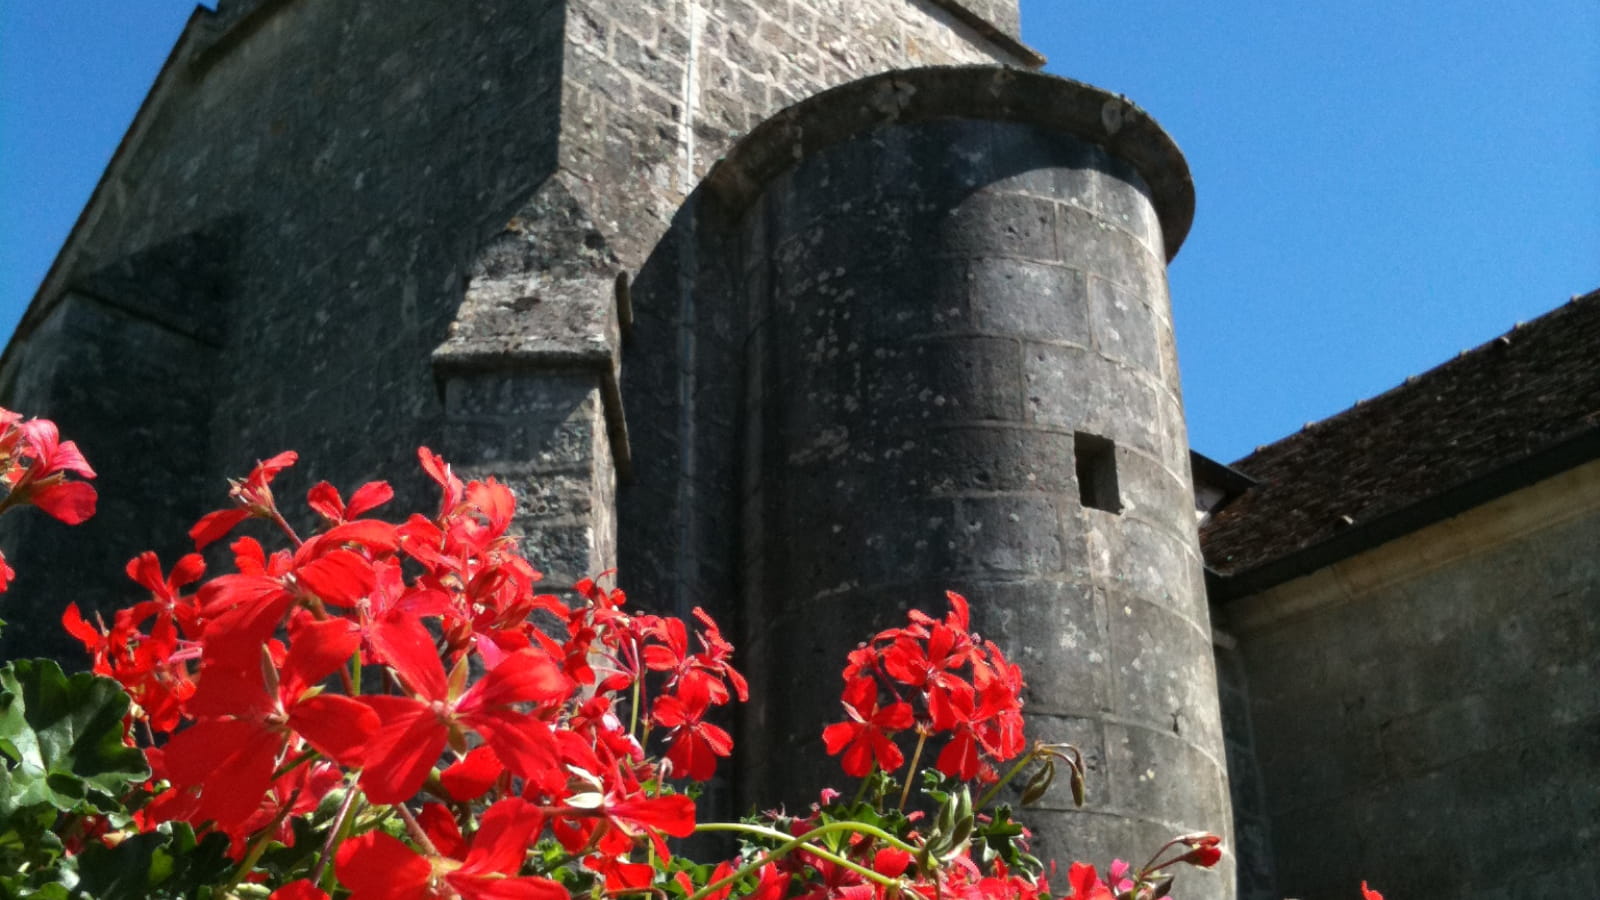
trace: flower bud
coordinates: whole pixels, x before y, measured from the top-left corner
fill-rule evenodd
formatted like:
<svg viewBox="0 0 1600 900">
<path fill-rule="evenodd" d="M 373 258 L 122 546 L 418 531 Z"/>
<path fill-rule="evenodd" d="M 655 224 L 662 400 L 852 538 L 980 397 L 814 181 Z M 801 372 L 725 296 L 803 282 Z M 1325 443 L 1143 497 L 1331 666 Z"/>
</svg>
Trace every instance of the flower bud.
<svg viewBox="0 0 1600 900">
<path fill-rule="evenodd" d="M 1054 759 L 1049 757 L 1028 781 L 1021 794 L 1020 805 L 1027 806 L 1038 802 L 1044 795 L 1053 782 L 1055 774 Z"/>
</svg>

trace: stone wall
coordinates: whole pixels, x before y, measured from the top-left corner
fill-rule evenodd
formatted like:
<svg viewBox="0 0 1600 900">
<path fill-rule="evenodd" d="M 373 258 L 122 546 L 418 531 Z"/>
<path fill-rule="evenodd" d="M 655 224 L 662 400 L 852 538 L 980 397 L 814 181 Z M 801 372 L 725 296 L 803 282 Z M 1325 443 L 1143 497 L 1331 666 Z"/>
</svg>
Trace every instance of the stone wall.
<svg viewBox="0 0 1600 900">
<path fill-rule="evenodd" d="M 921 0 L 783 2 L 516 0 L 325 3 L 321 0 L 226 0 L 215 15 L 198 12 L 4 358 L 5 405 L 58 418 L 102 472 L 104 485 L 146 484 L 162 503 L 123 504 L 112 491 L 98 526 L 27 541 L 18 563 L 57 570 L 100 553 L 122 560 L 152 545 L 171 557 L 194 518 L 225 501 L 225 478 L 282 449 L 299 449 L 303 463 L 280 478 L 287 499 L 323 477 L 346 489 L 374 477 L 396 481 L 399 509 L 432 504 L 413 452 L 426 443 L 478 474 L 497 473 L 521 486 L 528 549 L 561 579 L 615 562 L 611 461 L 627 451 L 618 393 L 612 277 L 643 266 L 683 197 L 736 134 L 791 100 L 832 83 L 898 65 L 1010 57 L 943 7 Z M 531 420 L 446 409 L 445 396 L 472 396 L 491 373 L 526 383 L 512 392 L 544 411 Z M 88 282 L 140 260 L 138 279 L 172 288 L 112 297 Z M 42 597 L 24 580 L 8 598 L 9 619 L 25 608 L 51 629 L 62 600 Z M 115 605 L 126 588 L 117 568 L 82 578 L 86 606 Z M 82 303 L 136 315 L 136 328 L 107 323 L 85 338 Z M 604 345 L 597 357 L 518 342 L 539 333 Z M 644 296 L 648 323 L 682 319 L 677 292 Z M 171 396 L 172 403 L 121 403 L 119 419 L 72 398 L 122 396 Z M 727 369 L 679 374 L 663 363 L 664 395 L 677 397 L 682 379 L 729 377 Z M 157 252 L 222 234 L 227 251 L 206 254 Z M 198 314 L 212 323 L 195 347 L 184 322 Z M 644 450 L 677 458 L 670 441 L 651 443 L 648 419 Z M 656 406 L 654 388 L 637 391 L 641 411 Z M 572 428 L 591 429 L 582 441 L 561 439 Z"/>
<path fill-rule="evenodd" d="M 734 0 L 670 0 L 620 7 L 591 1 L 573 4 L 567 30 L 571 48 L 562 126 L 573 139 L 563 147 L 563 165 L 582 173 L 618 173 L 618 184 L 595 178 L 583 200 L 633 276 L 636 323 L 622 354 L 622 389 L 635 465 L 634 477 L 618 489 L 620 566 L 635 596 L 685 613 L 697 603 L 731 617 L 737 592 L 738 422 L 743 350 L 732 273 L 716 273 L 703 261 L 727 256 L 711 246 L 726 238 L 701 227 L 698 208 L 686 201 L 706 173 L 746 131 L 785 107 L 826 88 L 886 70 L 926 64 L 1029 62 L 996 45 L 929 0 L 796 0 L 787 4 Z"/>
<path fill-rule="evenodd" d="M 1249 682 L 1245 664 L 1236 639 L 1224 632 L 1214 630 L 1215 656 L 1226 756 L 1233 829 L 1233 850 L 1237 865 L 1237 900 L 1279 900 L 1283 895 L 1278 891 L 1271 839 L 1270 816 L 1256 749 L 1256 734 L 1251 715 Z M 1222 618 L 1213 606 L 1213 623 Z"/>
<path fill-rule="evenodd" d="M 1443 896 L 1491 900 L 1538 896 L 1600 896 L 1600 868 L 1589 849 L 1600 832 L 1600 598 L 1600 463 L 1591 463 L 1257 596 L 1235 600 L 1227 611 L 1247 669 L 1256 741 L 1282 892 L 1306 900 L 1346 898 L 1363 877 L 1392 897 Z"/>
<path fill-rule="evenodd" d="M 258 459 L 289 447 L 301 451 L 303 463 L 279 479 L 289 507 L 319 478 L 347 490 L 372 477 L 395 479 L 402 506 L 433 506 L 413 456 L 420 443 L 444 450 L 443 407 L 429 359 L 455 316 L 476 252 L 556 166 L 563 21 L 560 3 L 337 3 L 279 0 L 224 17 L 233 30 L 212 28 L 203 14 L 180 46 L 44 290 L 8 348 L 6 405 L 59 418 L 66 435 L 77 437 L 106 484 L 184 485 L 181 505 L 135 507 L 108 495 L 101 514 L 112 539 L 92 528 L 50 536 L 55 557 L 24 555 L 18 566 L 59 568 L 60 560 L 127 558 L 150 546 L 172 553 L 199 514 L 226 504 L 226 476 L 242 475 Z M 175 256 L 138 268 L 140 280 L 174 287 L 137 309 L 149 325 L 106 331 L 103 352 L 84 357 L 82 336 L 50 327 L 66 295 L 51 293 L 53 283 L 90 291 L 94 273 L 118 267 L 219 221 L 227 223 L 228 254 Z M 198 396 L 171 415 L 153 415 L 149 401 L 127 411 L 141 420 L 110 433 L 63 402 L 72 394 L 160 397 L 175 391 Z M 203 373 L 173 377 L 167 369 L 198 366 L 201 353 L 151 338 L 153 328 L 171 332 L 196 312 L 217 325 L 206 338 L 214 363 Z M 85 606 L 117 605 L 129 595 L 118 566 L 91 574 Z M 52 623 L 64 600 L 21 585 L 6 601 Z M 26 371 L 51 358 L 78 361 L 48 388 Z M 181 455 L 201 489 L 176 481 L 167 461 Z M 223 277 L 198 277 L 220 261 Z"/>
</svg>

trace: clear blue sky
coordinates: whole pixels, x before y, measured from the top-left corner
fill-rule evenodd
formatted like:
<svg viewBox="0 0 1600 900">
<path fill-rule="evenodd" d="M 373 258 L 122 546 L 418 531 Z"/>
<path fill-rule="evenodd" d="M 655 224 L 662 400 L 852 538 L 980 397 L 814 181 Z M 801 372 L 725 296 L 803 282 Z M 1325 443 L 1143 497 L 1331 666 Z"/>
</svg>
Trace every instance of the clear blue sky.
<svg viewBox="0 0 1600 900">
<path fill-rule="evenodd" d="M 1600 4 L 1593 0 L 1536 0 L 1526 3 L 1346 0 L 1339 3 L 1232 0 L 1226 3 L 1023 0 L 1024 38 L 1052 59 L 1048 70 L 1125 94 L 1151 111 L 1184 149 L 1197 181 L 1198 211 L 1194 228 L 1171 273 L 1192 442 L 1197 450 L 1227 461 L 1387 388 L 1578 294 L 1600 287 Z M 180 0 L 0 0 L 0 332 L 11 332 L 194 5 Z"/>
</svg>

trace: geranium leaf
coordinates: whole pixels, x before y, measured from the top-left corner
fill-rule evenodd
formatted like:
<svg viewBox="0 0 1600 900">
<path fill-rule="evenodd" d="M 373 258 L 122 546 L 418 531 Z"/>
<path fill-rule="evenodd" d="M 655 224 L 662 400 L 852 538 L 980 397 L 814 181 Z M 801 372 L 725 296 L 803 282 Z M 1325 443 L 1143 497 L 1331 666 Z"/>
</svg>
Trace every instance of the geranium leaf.
<svg viewBox="0 0 1600 900">
<path fill-rule="evenodd" d="M 226 855 L 228 844 L 226 836 L 214 833 L 199 842 L 187 823 L 165 823 L 154 831 L 132 836 L 111 847 L 92 842 L 77 859 L 79 876 L 78 895 L 103 900 L 146 900 L 195 896 L 198 890 L 215 882 L 233 867 Z"/>
<path fill-rule="evenodd" d="M 0 746 L 6 757 L 0 772 L 0 816 L 7 816 L 22 808 L 45 802 L 63 812 L 82 808 L 93 791 L 113 796 L 121 794 L 128 786 L 148 777 L 149 769 L 140 750 L 122 744 L 123 720 L 130 702 L 115 681 L 81 672 L 68 678 L 54 661 L 45 660 L 20 660 L 0 668 Z"/>
</svg>

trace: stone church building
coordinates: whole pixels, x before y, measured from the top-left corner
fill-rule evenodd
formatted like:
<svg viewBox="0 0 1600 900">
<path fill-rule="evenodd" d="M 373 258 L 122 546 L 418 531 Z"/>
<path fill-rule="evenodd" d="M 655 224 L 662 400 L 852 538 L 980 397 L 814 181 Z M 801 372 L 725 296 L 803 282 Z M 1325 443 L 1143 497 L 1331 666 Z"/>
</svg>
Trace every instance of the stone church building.
<svg viewBox="0 0 1600 900">
<path fill-rule="evenodd" d="M 1090 761 L 1089 806 L 1054 796 L 1029 814 L 1041 855 L 1098 861 L 1146 852 L 1180 831 L 1227 832 L 1225 863 L 1179 881 L 1182 898 L 1354 898 L 1364 877 L 1396 898 L 1600 897 L 1600 561 L 1600 296 L 1592 294 L 1227 467 L 1188 449 L 1165 271 L 1191 224 L 1195 190 L 1177 144 L 1126 97 L 1035 72 L 1044 61 L 1020 40 L 1016 0 L 225 0 L 194 15 L 0 362 L 0 405 L 56 419 L 100 470 L 101 515 L 72 531 L 7 516 L 0 537 L 20 576 L 6 602 L 5 654 L 70 653 L 54 623 L 66 601 L 111 608 L 133 594 L 120 569 L 140 549 L 178 556 L 189 524 L 223 502 L 225 478 L 284 448 L 302 453 L 279 493 L 389 478 L 403 510 L 426 503 L 416 446 L 513 485 L 528 553 L 556 585 L 611 567 L 640 604 L 681 612 L 702 605 L 731 626 L 753 685 L 737 765 L 712 794 L 725 809 L 808 798 L 832 773 L 817 736 L 834 712 L 842 657 L 861 637 L 956 588 L 973 599 L 977 626 L 1024 666 L 1034 735 L 1078 743 Z"/>
</svg>

